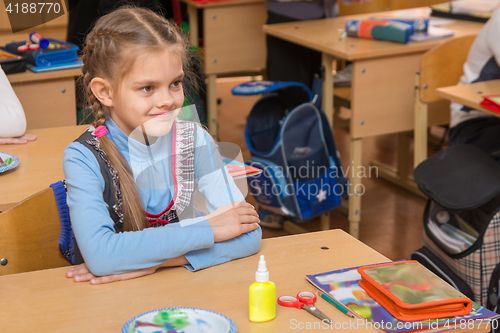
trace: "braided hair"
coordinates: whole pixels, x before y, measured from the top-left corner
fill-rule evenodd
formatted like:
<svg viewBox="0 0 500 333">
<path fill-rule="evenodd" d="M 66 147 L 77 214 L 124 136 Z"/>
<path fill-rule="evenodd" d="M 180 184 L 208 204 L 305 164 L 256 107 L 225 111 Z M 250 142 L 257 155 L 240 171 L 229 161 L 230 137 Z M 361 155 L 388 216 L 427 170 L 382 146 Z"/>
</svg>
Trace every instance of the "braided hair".
<svg viewBox="0 0 500 333">
<path fill-rule="evenodd" d="M 100 18 L 86 38 L 82 59 L 83 85 L 86 90 L 87 103 L 92 109 L 96 127 L 104 124 L 110 113 L 109 109 L 99 101 L 90 88 L 92 80 L 97 77 L 106 79 L 119 89 L 120 81 L 132 67 L 138 54 L 145 49 L 150 50 L 162 50 L 166 48 L 180 57 L 184 66 L 187 62 L 187 40 L 178 30 L 176 26 L 164 18 L 147 9 L 128 6 L 124 6 Z M 101 149 L 105 152 L 110 163 L 117 171 L 123 202 L 123 231 L 141 230 L 146 226 L 144 211 L 138 190 L 136 187 L 130 167 L 123 155 L 112 141 L 107 136 L 103 136 L 99 139 Z"/>
</svg>

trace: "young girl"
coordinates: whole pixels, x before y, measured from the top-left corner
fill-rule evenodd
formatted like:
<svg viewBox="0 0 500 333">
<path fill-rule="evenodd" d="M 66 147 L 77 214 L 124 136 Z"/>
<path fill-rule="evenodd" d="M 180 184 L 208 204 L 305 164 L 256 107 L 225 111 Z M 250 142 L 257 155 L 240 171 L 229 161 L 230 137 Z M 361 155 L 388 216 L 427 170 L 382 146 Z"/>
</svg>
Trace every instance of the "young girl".
<svg viewBox="0 0 500 333">
<path fill-rule="evenodd" d="M 67 276 L 75 280 L 102 283 L 132 278 L 153 273 L 160 267 L 183 265 L 193 271 L 256 253 L 260 247 L 261 233 L 258 216 L 251 204 L 247 204 L 225 168 L 210 136 L 200 127 L 190 122 L 183 122 L 176 119 L 184 100 L 182 81 L 184 77 L 183 67 L 187 61 L 186 43 L 175 27 L 163 18 L 146 9 L 123 7 L 98 20 L 86 39 L 82 70 L 88 97 L 96 122 L 78 139 L 67 147 L 64 154 L 64 169 L 67 188 L 67 201 L 76 242 L 75 259 L 84 263 L 69 270 Z M 193 193 L 196 186 L 204 198 L 209 215 L 194 218 Z"/>
</svg>

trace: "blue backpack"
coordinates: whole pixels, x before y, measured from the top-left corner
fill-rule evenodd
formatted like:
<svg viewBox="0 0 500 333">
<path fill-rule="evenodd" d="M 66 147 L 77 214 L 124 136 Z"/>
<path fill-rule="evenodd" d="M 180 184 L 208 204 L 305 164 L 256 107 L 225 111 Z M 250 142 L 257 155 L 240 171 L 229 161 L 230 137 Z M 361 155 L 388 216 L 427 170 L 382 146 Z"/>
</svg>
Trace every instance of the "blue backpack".
<svg viewBox="0 0 500 333">
<path fill-rule="evenodd" d="M 251 81 L 238 85 L 231 90 L 234 95 L 253 95 L 264 94 L 253 106 L 247 119 L 245 130 L 246 142 L 252 156 L 246 163 L 264 171 L 258 175 L 247 177 L 250 191 L 260 206 L 264 209 L 285 217 L 296 222 L 303 222 L 318 216 L 339 206 L 342 197 L 347 198 L 347 181 L 341 167 L 339 156 L 327 118 L 320 108 L 320 94 L 314 96 L 309 88 L 301 83 L 291 82 Z M 321 81 L 315 81 L 314 91 L 321 91 Z"/>
</svg>

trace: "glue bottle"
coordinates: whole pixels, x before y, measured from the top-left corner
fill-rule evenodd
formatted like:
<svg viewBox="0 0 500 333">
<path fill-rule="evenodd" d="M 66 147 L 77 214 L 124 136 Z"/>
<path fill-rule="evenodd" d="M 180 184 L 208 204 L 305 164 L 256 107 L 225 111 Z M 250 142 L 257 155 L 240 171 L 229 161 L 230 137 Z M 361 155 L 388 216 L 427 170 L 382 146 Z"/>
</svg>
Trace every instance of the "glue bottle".
<svg viewBox="0 0 500 333">
<path fill-rule="evenodd" d="M 261 255 L 255 277 L 256 281 L 249 288 L 249 320 L 253 322 L 262 322 L 269 321 L 275 318 L 276 314 L 276 288 L 274 283 L 269 280 L 269 273 L 266 266 L 264 255 Z"/>
</svg>

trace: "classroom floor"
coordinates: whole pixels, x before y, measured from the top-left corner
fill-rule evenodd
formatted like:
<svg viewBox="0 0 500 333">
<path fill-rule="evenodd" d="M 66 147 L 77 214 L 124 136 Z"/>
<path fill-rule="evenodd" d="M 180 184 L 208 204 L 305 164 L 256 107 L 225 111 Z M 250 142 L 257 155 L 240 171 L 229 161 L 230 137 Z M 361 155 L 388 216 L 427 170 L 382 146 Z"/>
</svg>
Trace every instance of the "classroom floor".
<svg viewBox="0 0 500 333">
<path fill-rule="evenodd" d="M 366 188 L 365 194 L 362 196 L 361 209 L 360 240 L 369 246 L 392 260 L 408 259 L 411 253 L 421 247 L 423 228 L 422 216 L 426 200 L 420 197 L 379 178 L 367 178 L 362 180 Z M 246 146 L 244 136 L 244 129 L 246 117 L 258 97 L 234 96 L 230 93 L 231 88 L 240 83 L 250 80 L 250 77 L 240 78 L 225 78 L 217 79 L 217 94 L 221 101 L 218 107 L 218 115 L 220 126 L 220 141 L 237 143 L 241 148 L 245 159 L 249 158 L 250 154 Z M 397 134 L 367 138 L 363 140 L 363 165 L 368 169 L 370 161 L 377 160 L 396 167 Z M 344 128 L 334 130 L 334 135 L 344 169 L 351 163 L 349 159 L 349 130 Z M 348 218 L 337 210 L 334 210 L 331 215 L 331 229 L 341 229 L 348 232 Z M 287 231 L 263 228 L 263 238 L 276 237 L 288 235 Z M 319 219 L 315 219 L 299 225 L 309 231 L 316 231 L 320 228 Z M 249 194 L 247 201 L 254 203 L 253 198 Z"/>
</svg>

